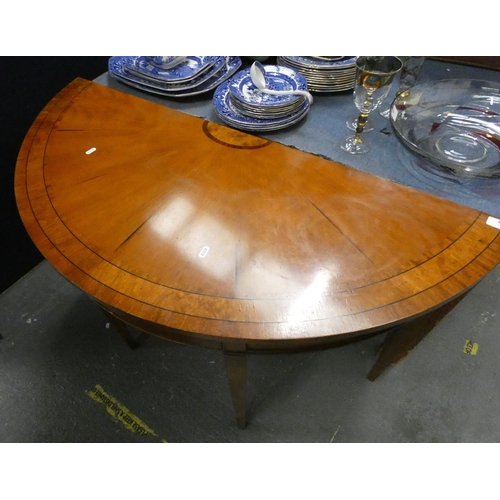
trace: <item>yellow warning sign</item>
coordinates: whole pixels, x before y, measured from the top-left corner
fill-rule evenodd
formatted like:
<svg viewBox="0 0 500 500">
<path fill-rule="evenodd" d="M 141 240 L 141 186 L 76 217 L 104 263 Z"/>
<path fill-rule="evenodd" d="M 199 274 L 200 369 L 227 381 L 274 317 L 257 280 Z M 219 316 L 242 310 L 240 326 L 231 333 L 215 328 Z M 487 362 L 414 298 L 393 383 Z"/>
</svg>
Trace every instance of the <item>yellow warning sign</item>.
<svg viewBox="0 0 500 500">
<path fill-rule="evenodd" d="M 478 344 L 473 342 L 469 340 L 466 340 L 465 347 L 464 345 L 463 353 L 472 355 L 476 355 L 478 350 Z"/>
<path fill-rule="evenodd" d="M 107 413 L 120 422 L 129 430 L 140 435 L 150 435 L 155 437 L 159 436 L 135 415 L 132 413 L 123 405 L 113 397 L 105 392 L 103 388 L 99 385 L 97 385 L 90 391 L 86 392 L 93 400 L 105 406 Z"/>
</svg>

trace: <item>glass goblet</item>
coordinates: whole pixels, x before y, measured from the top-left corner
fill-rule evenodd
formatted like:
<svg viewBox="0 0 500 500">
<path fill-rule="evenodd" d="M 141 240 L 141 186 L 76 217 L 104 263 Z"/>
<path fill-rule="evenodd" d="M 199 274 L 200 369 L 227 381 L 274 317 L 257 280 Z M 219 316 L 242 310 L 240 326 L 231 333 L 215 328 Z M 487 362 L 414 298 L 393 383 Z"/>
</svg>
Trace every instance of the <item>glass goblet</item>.
<svg viewBox="0 0 500 500">
<path fill-rule="evenodd" d="M 400 96 L 409 89 L 414 86 L 419 75 L 425 60 L 425 56 L 399 56 L 403 64 L 399 79 L 398 89 L 395 94 L 394 99 Z M 384 118 L 389 119 L 392 102 L 389 101 L 388 105 L 379 108 L 379 114 Z"/>
<path fill-rule="evenodd" d="M 380 105 L 388 93 L 394 77 L 400 70 L 402 66 L 401 60 L 394 56 L 359 56 L 356 61 L 356 81 L 354 89 L 354 101 L 359 112 L 355 134 L 344 139 L 341 144 L 341 148 L 345 151 L 352 154 L 359 154 L 368 152 L 371 148 L 369 143 L 361 137 L 370 113 Z"/>
<path fill-rule="evenodd" d="M 346 122 L 346 127 L 351 130 L 355 131 L 357 127 L 357 118 L 352 118 L 354 119 L 348 119 Z M 373 130 L 373 128 L 370 124 L 371 120 L 365 125 L 364 132 L 365 133 L 369 132 Z"/>
</svg>

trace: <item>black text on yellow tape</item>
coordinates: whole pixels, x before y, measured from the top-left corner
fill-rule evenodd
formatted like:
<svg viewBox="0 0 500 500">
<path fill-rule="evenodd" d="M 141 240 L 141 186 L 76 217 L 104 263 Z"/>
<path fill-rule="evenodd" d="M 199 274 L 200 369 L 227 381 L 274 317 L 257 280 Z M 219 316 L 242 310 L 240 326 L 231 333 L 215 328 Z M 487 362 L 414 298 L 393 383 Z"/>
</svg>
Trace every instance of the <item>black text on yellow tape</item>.
<svg viewBox="0 0 500 500">
<path fill-rule="evenodd" d="M 85 391 L 95 401 L 105 406 L 107 413 L 120 422 L 129 430 L 142 436 L 149 435 L 156 437 L 159 436 L 135 415 L 132 413 L 123 405 L 113 397 L 106 393 L 100 385 L 96 385 L 91 391 Z"/>
<path fill-rule="evenodd" d="M 465 347 L 464 345 L 463 353 L 472 355 L 476 355 L 478 350 L 478 344 L 473 342 L 469 340 L 466 340 Z"/>
</svg>

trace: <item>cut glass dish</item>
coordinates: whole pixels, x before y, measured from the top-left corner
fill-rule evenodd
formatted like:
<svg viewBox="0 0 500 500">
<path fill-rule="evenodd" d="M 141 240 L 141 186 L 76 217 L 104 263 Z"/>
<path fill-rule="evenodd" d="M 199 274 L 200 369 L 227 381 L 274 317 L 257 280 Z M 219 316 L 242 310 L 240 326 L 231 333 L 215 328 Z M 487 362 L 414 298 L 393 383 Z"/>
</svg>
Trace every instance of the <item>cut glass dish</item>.
<svg viewBox="0 0 500 500">
<path fill-rule="evenodd" d="M 500 83 L 481 80 L 465 79 L 451 79 L 425 83 L 415 86 L 396 98 L 391 107 L 391 121 L 397 135 L 405 146 L 438 168 L 462 177 L 500 177 Z"/>
</svg>

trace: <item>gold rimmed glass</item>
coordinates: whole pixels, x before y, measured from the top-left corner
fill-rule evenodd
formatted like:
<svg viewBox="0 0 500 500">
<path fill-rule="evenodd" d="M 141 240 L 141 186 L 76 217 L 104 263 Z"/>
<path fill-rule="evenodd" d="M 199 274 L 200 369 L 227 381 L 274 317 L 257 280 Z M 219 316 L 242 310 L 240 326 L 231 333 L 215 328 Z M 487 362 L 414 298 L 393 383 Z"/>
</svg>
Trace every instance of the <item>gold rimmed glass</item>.
<svg viewBox="0 0 500 500">
<path fill-rule="evenodd" d="M 392 56 L 359 56 L 356 62 L 356 81 L 354 91 L 354 101 L 357 108 L 360 112 L 358 116 L 355 134 L 344 139 L 341 144 L 341 148 L 345 151 L 352 154 L 361 154 L 370 151 L 370 144 L 363 138 L 362 133 L 364 129 L 370 113 L 379 106 L 387 95 L 394 77 L 402 69 L 402 62 L 398 57 Z"/>
<path fill-rule="evenodd" d="M 425 56 L 398 56 L 401 60 L 403 64 L 400 74 L 398 88 L 394 97 L 397 98 L 415 85 L 425 60 Z M 388 102 L 384 101 L 385 106 L 379 108 L 379 114 L 384 118 L 389 119 L 392 103 L 392 99 Z"/>
</svg>

